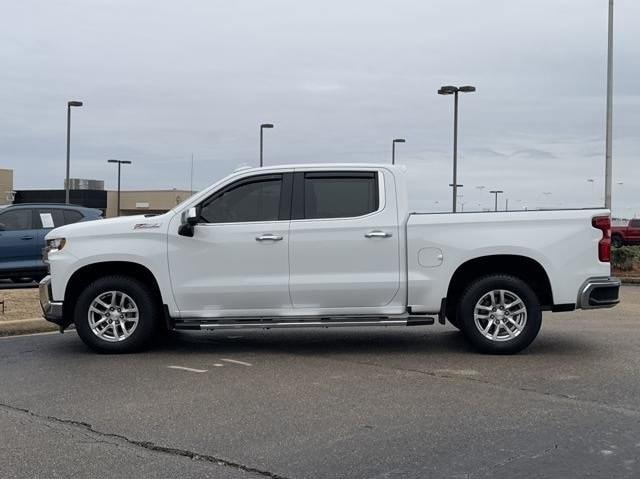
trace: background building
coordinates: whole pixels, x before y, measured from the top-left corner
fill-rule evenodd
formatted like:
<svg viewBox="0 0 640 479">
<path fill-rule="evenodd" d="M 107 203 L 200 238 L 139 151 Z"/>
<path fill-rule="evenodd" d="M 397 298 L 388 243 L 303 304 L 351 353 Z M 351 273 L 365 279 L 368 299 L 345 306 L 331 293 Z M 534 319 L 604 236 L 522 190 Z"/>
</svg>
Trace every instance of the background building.
<svg viewBox="0 0 640 479">
<path fill-rule="evenodd" d="M 7 169 L 0 169 L 0 205 L 11 204 L 13 201 L 13 170 Z"/>
<path fill-rule="evenodd" d="M 70 190 L 104 190 L 104 181 L 102 180 L 87 179 L 81 178 L 70 178 L 69 181 L 70 186 Z M 66 178 L 64 182 L 66 188 Z"/>
<path fill-rule="evenodd" d="M 173 189 L 171 190 L 142 190 L 130 191 L 124 190 L 120 192 L 121 215 L 152 214 L 159 214 L 164 213 L 191 196 L 191 191 Z M 114 217 L 118 215 L 117 208 L 117 191 L 105 191 L 103 180 L 96 180 L 77 178 L 70 178 L 70 203 L 102 210 L 104 217 Z M 12 198 L 13 186 L 13 170 L 0 170 L 0 204 L 23 203 L 65 203 L 65 189 L 47 189 L 21 190 L 15 191 L 15 198 Z"/>
<path fill-rule="evenodd" d="M 191 195 L 191 191 L 179 190 L 138 190 L 134 191 L 121 191 L 120 207 L 122 215 L 151 214 L 161 214 L 173 208 Z M 112 217 L 117 216 L 117 191 L 108 191 L 107 196 L 106 217 Z"/>
</svg>

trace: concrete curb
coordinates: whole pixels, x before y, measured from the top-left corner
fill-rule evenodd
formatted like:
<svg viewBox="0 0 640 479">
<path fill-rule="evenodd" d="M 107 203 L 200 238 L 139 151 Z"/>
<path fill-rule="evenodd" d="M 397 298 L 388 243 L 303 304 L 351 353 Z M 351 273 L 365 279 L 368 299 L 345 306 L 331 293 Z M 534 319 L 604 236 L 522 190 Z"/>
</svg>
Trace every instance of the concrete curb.
<svg viewBox="0 0 640 479">
<path fill-rule="evenodd" d="M 5 321 L 0 321 L 0 337 L 5 336 L 39 333 L 44 332 L 57 331 L 59 327 L 41 318 L 35 318 L 33 319 Z"/>
</svg>

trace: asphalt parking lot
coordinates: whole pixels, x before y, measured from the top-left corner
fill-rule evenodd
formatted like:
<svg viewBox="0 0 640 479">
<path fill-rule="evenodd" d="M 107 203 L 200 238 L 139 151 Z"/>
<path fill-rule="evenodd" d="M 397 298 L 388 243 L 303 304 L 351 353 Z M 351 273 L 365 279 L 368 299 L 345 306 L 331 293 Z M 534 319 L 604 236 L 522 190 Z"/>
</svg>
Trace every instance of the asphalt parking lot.
<svg viewBox="0 0 640 479">
<path fill-rule="evenodd" d="M 502 357 L 477 355 L 470 350 L 459 333 L 449 326 L 389 328 L 197 333 L 179 333 L 153 351 L 135 355 L 101 356 L 88 352 L 74 332 L 0 339 L 0 477 L 16 477 L 403 478 L 640 477 L 640 288 L 624 287 L 622 304 L 614 310 L 547 315 L 539 339 L 522 355 Z"/>
</svg>

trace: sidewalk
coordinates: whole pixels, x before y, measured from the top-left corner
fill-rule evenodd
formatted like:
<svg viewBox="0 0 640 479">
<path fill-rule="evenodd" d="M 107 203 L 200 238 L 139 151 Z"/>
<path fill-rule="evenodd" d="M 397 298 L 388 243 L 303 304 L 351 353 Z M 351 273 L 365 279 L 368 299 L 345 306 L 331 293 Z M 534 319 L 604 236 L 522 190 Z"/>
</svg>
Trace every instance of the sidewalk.
<svg viewBox="0 0 640 479">
<path fill-rule="evenodd" d="M 57 331 L 57 326 L 44 320 L 41 316 L 41 313 L 38 296 L 38 290 L 33 288 L 28 288 L 24 289 L 16 289 L 0 290 L 0 301 L 4 301 L 4 314 L 2 314 L 2 306 L 0 306 L 0 336 L 4 336 L 52 331 Z"/>
</svg>

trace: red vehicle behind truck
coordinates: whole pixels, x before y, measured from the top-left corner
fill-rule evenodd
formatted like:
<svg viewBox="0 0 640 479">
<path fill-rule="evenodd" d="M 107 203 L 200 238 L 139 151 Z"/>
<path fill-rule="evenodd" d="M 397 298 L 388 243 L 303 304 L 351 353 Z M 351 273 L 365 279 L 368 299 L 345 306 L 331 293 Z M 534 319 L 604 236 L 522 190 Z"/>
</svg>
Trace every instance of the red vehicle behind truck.
<svg viewBox="0 0 640 479">
<path fill-rule="evenodd" d="M 612 245 L 615 247 L 620 247 L 626 245 L 636 245 L 640 244 L 640 219 L 633 219 L 625 226 L 612 226 Z"/>
</svg>

